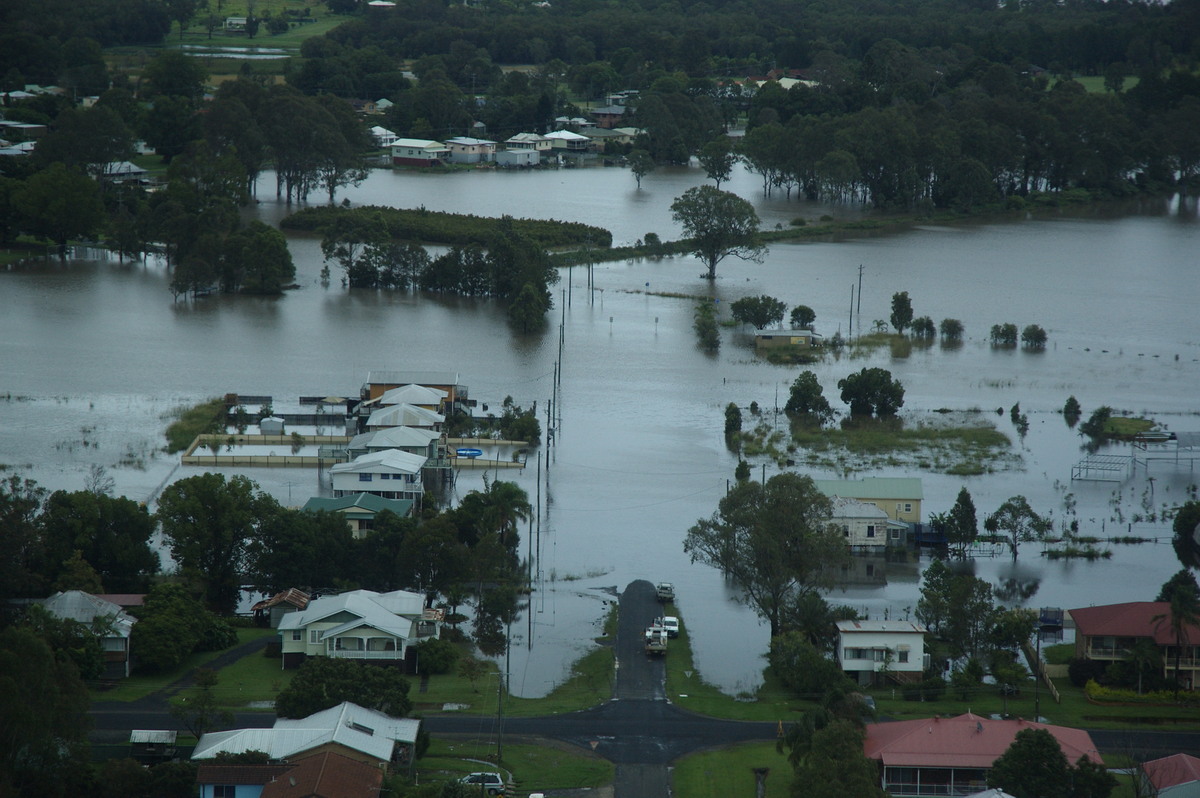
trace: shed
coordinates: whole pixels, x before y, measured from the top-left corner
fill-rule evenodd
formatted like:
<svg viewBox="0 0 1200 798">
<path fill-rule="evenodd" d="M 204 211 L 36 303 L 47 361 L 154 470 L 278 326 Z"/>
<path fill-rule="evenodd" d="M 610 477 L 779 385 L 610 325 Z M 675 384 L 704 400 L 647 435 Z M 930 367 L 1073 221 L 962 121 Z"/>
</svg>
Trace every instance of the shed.
<svg viewBox="0 0 1200 798">
<path fill-rule="evenodd" d="M 260 431 L 261 435 L 283 435 L 285 431 L 285 421 L 281 418 L 272 416 L 261 419 L 259 423 Z"/>
<path fill-rule="evenodd" d="M 495 154 L 495 162 L 500 166 L 512 168 L 527 168 L 537 166 L 540 161 L 540 154 L 535 150 L 530 149 L 524 150 L 510 150 L 497 151 Z"/>
<path fill-rule="evenodd" d="M 152 764 L 174 758 L 176 751 L 177 730 L 133 730 L 130 735 L 130 756 L 141 764 Z"/>
</svg>

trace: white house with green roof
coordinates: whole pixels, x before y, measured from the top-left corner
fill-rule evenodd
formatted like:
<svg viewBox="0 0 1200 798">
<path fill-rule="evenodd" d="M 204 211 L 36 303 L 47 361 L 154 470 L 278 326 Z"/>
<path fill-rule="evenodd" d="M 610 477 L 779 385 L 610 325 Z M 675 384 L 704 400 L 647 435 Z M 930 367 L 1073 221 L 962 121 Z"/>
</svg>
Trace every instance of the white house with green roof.
<svg viewBox="0 0 1200 798">
<path fill-rule="evenodd" d="M 376 516 L 385 511 L 390 511 L 403 518 L 411 515 L 414 502 L 408 499 L 387 499 L 370 493 L 356 493 L 336 498 L 313 497 L 309 499 L 303 507 L 304 512 L 318 512 L 323 511 L 343 514 L 354 538 L 363 538 L 368 531 L 373 529 Z"/>
<path fill-rule="evenodd" d="M 842 480 L 820 479 L 813 480 L 818 489 L 827 496 L 849 498 L 873 504 L 885 512 L 891 520 L 918 525 L 922 520 L 921 504 L 923 497 L 922 482 L 920 478 L 887 477 L 869 477 L 857 480 Z"/>
</svg>

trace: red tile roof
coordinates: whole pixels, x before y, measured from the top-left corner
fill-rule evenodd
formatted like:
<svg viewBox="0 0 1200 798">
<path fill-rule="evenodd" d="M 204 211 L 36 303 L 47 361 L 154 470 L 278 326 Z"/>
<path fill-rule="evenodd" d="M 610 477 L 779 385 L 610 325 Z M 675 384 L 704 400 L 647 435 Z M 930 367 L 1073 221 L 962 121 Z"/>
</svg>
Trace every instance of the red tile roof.
<svg viewBox="0 0 1200 798">
<path fill-rule="evenodd" d="M 1182 753 L 1144 763 L 1143 768 L 1148 778 L 1157 790 L 1162 790 L 1174 786 L 1200 781 L 1200 759 Z"/>
<path fill-rule="evenodd" d="M 1091 637 L 1100 636 L 1129 637 L 1152 637 L 1157 645 L 1173 645 L 1175 641 L 1171 629 L 1169 617 L 1170 606 L 1168 602 L 1132 602 L 1128 603 L 1098 606 L 1068 610 L 1076 625 L 1078 634 Z M 1188 627 L 1188 639 L 1200 643 L 1200 627 L 1193 625 Z M 1156 622 L 1155 616 L 1169 616 Z"/>
<path fill-rule="evenodd" d="M 300 760 L 284 775 L 275 781 L 264 786 L 260 798 L 378 798 L 383 776 L 382 769 L 329 751 Z"/>
<path fill-rule="evenodd" d="M 952 718 L 937 718 L 881 723 L 868 725 L 865 746 L 865 755 L 888 766 L 929 767 L 990 768 L 1012 743 L 1017 733 L 1024 729 L 1043 729 L 1051 733 L 1059 743 L 1069 762 L 1073 763 L 1085 755 L 1094 762 L 1104 763 L 1087 731 L 1020 720 L 995 720 L 968 713 Z"/>
</svg>

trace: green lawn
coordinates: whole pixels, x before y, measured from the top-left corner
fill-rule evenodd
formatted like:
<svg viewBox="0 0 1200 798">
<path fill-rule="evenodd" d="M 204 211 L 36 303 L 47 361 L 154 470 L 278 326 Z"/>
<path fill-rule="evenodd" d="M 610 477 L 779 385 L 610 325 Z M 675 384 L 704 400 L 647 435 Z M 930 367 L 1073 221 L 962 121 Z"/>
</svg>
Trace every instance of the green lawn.
<svg viewBox="0 0 1200 798">
<path fill-rule="evenodd" d="M 247 709 L 251 702 L 272 702 L 272 707 L 260 708 L 264 711 L 273 711 L 273 703 L 280 690 L 287 687 L 296 670 L 283 670 L 281 657 L 267 658 L 262 650 L 251 654 L 218 671 L 218 683 L 213 692 L 220 706 L 232 709 Z M 273 633 L 277 630 L 260 630 Z"/>
<path fill-rule="evenodd" d="M 93 701 L 116 701 L 125 702 L 134 701 L 165 688 L 173 683 L 182 679 L 193 669 L 204 666 L 221 655 L 222 651 L 196 653 L 189 657 L 177 668 L 166 673 L 147 675 L 135 675 L 121 681 L 111 689 L 105 690 L 92 687 L 91 696 Z M 276 630 L 251 628 L 236 628 L 239 644 L 274 634 Z M 260 653 L 253 656 L 262 658 Z"/>
<path fill-rule="evenodd" d="M 755 768 L 767 768 L 766 798 L 788 798 L 792 772 L 786 756 L 777 752 L 773 742 L 747 744 L 713 751 L 706 751 L 685 757 L 677 762 L 672 772 L 673 794 L 677 798 L 720 798 L 755 795 L 756 783 Z"/>
<path fill-rule="evenodd" d="M 498 771 L 511 776 L 517 787 L 516 793 L 521 795 L 540 790 L 584 788 L 605 785 L 612 781 L 614 768 L 611 763 L 572 746 L 551 742 L 540 742 L 536 745 L 515 741 L 503 743 L 503 758 L 497 766 L 497 740 L 450 740 L 438 737 L 434 739 L 428 752 L 418 761 L 417 776 L 420 783 L 455 780 L 470 772 L 483 771 Z"/>
</svg>

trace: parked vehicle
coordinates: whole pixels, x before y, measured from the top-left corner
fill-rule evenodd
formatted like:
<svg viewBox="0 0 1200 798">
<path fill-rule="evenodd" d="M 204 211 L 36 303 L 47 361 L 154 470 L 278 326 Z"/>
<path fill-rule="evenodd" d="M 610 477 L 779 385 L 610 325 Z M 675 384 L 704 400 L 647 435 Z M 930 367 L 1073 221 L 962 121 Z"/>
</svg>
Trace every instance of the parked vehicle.
<svg viewBox="0 0 1200 798">
<path fill-rule="evenodd" d="M 476 794 L 476 789 L 480 795 L 497 796 L 505 795 L 508 791 L 502 774 L 491 772 L 474 772 L 459 780 L 463 783 L 469 785 L 467 793 Z"/>
<path fill-rule="evenodd" d="M 647 628 L 645 635 L 645 651 L 647 655 L 662 655 L 666 653 L 668 639 L 666 631 L 663 627 L 653 625 Z"/>
<path fill-rule="evenodd" d="M 680 629 L 679 619 L 675 616 L 664 616 L 661 620 L 661 625 L 664 629 L 668 637 L 673 639 L 678 637 Z"/>
<path fill-rule="evenodd" d="M 675 598 L 675 594 L 673 584 L 668 582 L 659 582 L 656 587 L 656 596 L 658 601 L 666 603 L 673 602 Z"/>
</svg>

